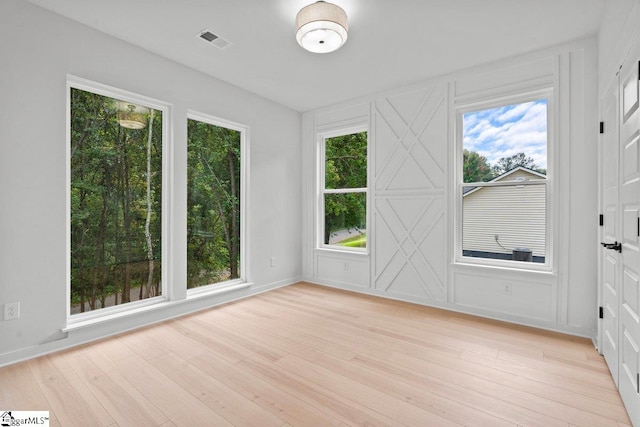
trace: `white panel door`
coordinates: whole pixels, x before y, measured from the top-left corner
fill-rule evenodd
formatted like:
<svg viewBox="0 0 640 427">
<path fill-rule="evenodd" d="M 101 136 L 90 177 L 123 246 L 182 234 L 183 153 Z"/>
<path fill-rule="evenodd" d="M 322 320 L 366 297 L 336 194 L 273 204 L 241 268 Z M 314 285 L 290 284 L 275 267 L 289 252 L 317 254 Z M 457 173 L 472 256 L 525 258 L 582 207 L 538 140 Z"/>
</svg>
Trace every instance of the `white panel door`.
<svg viewBox="0 0 640 427">
<path fill-rule="evenodd" d="M 640 94 L 639 90 L 640 44 L 638 44 L 622 67 L 620 74 L 620 165 L 619 183 L 620 189 L 620 236 L 622 240 L 619 297 L 619 310 L 618 349 L 619 359 L 618 384 L 620 393 L 634 425 L 640 426 L 640 217 Z"/>
<path fill-rule="evenodd" d="M 612 243 L 618 240 L 618 197 L 619 163 L 618 120 L 617 110 L 618 106 L 618 85 L 616 81 L 607 92 L 601 104 L 604 127 L 604 132 L 600 137 L 602 161 L 601 180 L 603 223 L 601 231 L 601 241 Z M 615 382 L 618 383 L 618 305 L 619 271 L 620 256 L 618 252 L 601 246 L 601 282 L 603 315 L 601 343 L 601 351 L 610 369 Z"/>
</svg>

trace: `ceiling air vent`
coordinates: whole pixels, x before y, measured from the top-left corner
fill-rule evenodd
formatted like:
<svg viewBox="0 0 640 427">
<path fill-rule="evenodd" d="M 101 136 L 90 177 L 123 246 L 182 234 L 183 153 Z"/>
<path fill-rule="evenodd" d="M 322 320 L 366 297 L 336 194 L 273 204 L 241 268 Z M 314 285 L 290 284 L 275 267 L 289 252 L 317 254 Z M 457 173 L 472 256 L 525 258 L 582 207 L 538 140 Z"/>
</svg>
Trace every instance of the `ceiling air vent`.
<svg viewBox="0 0 640 427">
<path fill-rule="evenodd" d="M 215 34 L 208 29 L 204 29 L 195 36 L 213 45 L 220 49 L 224 48 L 231 44 L 230 42 Z"/>
</svg>

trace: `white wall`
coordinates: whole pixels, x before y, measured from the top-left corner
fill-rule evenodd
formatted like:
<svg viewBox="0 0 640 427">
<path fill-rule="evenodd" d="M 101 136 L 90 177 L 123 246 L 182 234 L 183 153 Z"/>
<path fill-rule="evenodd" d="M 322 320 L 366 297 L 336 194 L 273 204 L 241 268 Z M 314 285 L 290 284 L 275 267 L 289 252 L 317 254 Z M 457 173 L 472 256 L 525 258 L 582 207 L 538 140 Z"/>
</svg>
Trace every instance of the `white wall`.
<svg viewBox="0 0 640 427">
<path fill-rule="evenodd" d="M 17 301 L 21 303 L 21 319 L 0 322 L 0 365 L 125 330 L 228 300 L 296 281 L 301 275 L 301 246 L 299 235 L 301 220 L 300 115 L 296 112 L 22 1 L 4 0 L 0 4 L 0 304 Z M 67 186 L 65 171 L 66 74 L 74 75 L 170 103 L 173 111 L 172 163 L 173 200 L 170 212 L 172 227 L 168 237 L 171 241 L 174 295 L 177 301 L 140 314 L 65 333 L 60 332 L 66 325 L 66 225 L 65 201 Z M 225 294 L 185 299 L 186 258 L 186 118 L 187 108 L 242 124 L 250 127 L 249 238 L 249 280 L 253 282 L 250 288 Z M 269 267 L 271 256 L 276 256 L 277 267 Z"/>
<path fill-rule="evenodd" d="M 595 335 L 596 324 L 597 184 L 596 108 L 597 92 L 596 39 L 588 39 L 494 63 L 406 87 L 303 114 L 303 151 L 305 195 L 303 225 L 303 272 L 305 280 L 327 285 L 591 337 Z M 456 255 L 455 140 L 456 106 L 491 100 L 523 91 L 541 90 L 548 87 L 554 88 L 550 112 L 556 130 L 551 136 L 552 162 L 549 166 L 554 194 L 551 218 L 553 234 L 553 272 L 540 272 L 454 263 Z M 317 152 L 315 134 L 322 129 L 340 126 L 358 118 L 369 120 L 370 188 L 369 255 L 360 256 L 317 249 L 315 197 Z M 504 293 L 505 285 L 512 287 L 510 292 Z"/>
<path fill-rule="evenodd" d="M 640 0 L 605 0 L 605 8 L 599 32 L 598 43 L 598 59 L 599 95 L 601 97 L 616 74 L 631 45 L 631 39 L 635 38 L 638 34 L 638 25 L 640 22 Z"/>
</svg>

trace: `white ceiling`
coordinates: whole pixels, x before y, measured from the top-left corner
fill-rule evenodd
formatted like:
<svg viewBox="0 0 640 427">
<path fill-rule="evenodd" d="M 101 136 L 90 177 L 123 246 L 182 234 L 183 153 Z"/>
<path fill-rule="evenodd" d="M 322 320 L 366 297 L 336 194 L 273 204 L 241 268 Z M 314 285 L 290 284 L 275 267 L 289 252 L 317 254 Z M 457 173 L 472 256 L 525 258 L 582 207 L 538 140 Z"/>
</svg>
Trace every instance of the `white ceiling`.
<svg viewBox="0 0 640 427">
<path fill-rule="evenodd" d="M 521 53 L 596 34 L 603 14 L 605 0 L 331 0 L 345 9 L 349 17 L 349 39 L 343 48 L 331 54 L 312 54 L 299 47 L 295 40 L 295 17 L 298 10 L 312 0 L 26 0 L 55 12 L 299 111 L 304 111 L 407 84 Z M 206 28 L 233 43 L 222 51 L 195 36 Z"/>
</svg>

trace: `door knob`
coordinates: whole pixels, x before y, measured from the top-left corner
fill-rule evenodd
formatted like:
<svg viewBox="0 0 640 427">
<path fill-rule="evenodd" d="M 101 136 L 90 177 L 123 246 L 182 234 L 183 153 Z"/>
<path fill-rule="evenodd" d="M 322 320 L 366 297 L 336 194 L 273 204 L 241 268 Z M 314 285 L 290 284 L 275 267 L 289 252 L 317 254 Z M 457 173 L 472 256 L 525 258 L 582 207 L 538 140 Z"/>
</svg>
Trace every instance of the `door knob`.
<svg viewBox="0 0 640 427">
<path fill-rule="evenodd" d="M 602 246 L 608 249 L 611 249 L 616 251 L 620 253 L 622 252 L 622 248 L 621 243 L 620 243 L 616 241 L 615 243 L 609 243 L 601 242 Z"/>
</svg>

